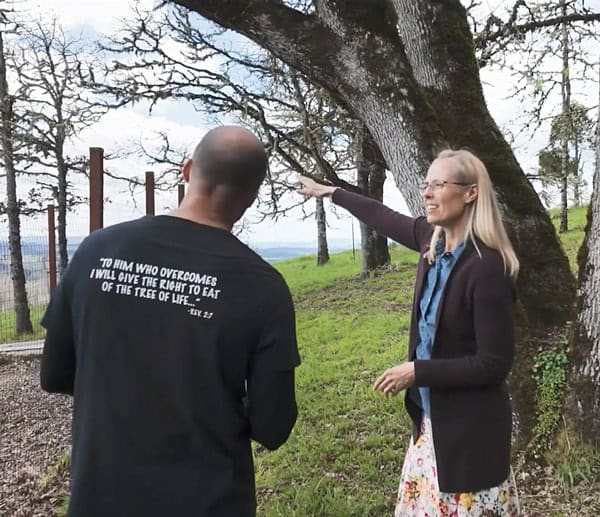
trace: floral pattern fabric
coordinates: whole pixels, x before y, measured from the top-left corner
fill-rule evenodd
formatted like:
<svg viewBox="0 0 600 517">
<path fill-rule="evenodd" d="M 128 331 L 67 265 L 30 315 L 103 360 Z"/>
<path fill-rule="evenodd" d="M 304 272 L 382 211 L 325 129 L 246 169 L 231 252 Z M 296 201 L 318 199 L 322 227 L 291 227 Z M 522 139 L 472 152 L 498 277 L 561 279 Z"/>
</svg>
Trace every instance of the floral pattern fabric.
<svg viewBox="0 0 600 517">
<path fill-rule="evenodd" d="M 416 443 L 410 442 L 402 471 L 394 517 L 518 517 L 520 513 L 518 498 L 513 473 L 511 472 L 508 479 L 498 486 L 472 493 L 444 493 L 439 491 L 435 454 L 433 443 L 430 418 L 424 417 L 422 425 L 422 431 Z"/>
</svg>

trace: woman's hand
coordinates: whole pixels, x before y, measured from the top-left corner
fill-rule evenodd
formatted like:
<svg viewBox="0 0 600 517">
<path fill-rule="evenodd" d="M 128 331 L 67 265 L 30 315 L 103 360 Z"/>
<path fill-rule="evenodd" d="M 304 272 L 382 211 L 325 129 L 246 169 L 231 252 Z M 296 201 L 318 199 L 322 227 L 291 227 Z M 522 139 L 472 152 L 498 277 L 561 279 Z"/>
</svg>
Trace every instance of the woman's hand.
<svg viewBox="0 0 600 517">
<path fill-rule="evenodd" d="M 308 177 L 300 175 L 298 175 L 298 179 L 302 186 L 298 191 L 298 193 L 309 196 L 320 198 L 331 196 L 338 187 L 325 185 L 320 184 Z"/>
<path fill-rule="evenodd" d="M 388 369 L 374 382 L 373 389 L 380 391 L 386 395 L 395 395 L 402 390 L 411 386 L 415 381 L 414 364 L 411 362 L 407 362 Z"/>
</svg>

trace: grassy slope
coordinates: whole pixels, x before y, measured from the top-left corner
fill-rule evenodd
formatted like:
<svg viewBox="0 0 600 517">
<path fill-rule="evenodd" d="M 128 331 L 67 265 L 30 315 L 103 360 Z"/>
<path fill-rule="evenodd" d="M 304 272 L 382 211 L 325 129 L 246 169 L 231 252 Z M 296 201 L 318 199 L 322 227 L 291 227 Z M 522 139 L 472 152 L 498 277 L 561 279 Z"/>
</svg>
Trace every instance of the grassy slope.
<svg viewBox="0 0 600 517">
<path fill-rule="evenodd" d="M 410 432 L 408 418 L 403 410 L 402 397 L 386 399 L 372 391 L 371 384 L 382 370 L 405 358 L 416 254 L 395 248 L 393 252 L 393 265 L 389 272 L 365 281 L 359 280 L 360 256 L 353 260 L 351 252 L 336 254 L 326 266 L 317 269 L 314 257 L 304 257 L 277 264 L 293 292 L 297 309 L 298 335 L 303 364 L 297 371 L 297 388 L 300 417 L 289 441 L 278 451 L 271 453 L 256 448 L 256 457 L 259 516 L 373 516 L 390 515 L 393 510 L 403 456 Z M 572 210 L 570 218 L 571 231 L 560 236 L 574 268 L 578 248 L 582 238 L 586 212 L 583 208 Z M 558 222 L 557 216 L 552 212 L 553 221 Z"/>
<path fill-rule="evenodd" d="M 256 460 L 260 515 L 306 516 L 310 515 L 349 516 L 384 515 L 393 507 L 401 465 L 401 454 L 409 434 L 409 426 L 400 397 L 385 399 L 373 392 L 370 385 L 382 370 L 400 361 L 406 354 L 411 297 L 416 254 L 394 250 L 394 266 L 387 274 L 364 281 L 359 280 L 360 256 L 353 260 L 351 252 L 336 254 L 326 266 L 316 269 L 314 257 L 303 257 L 278 265 L 292 289 L 297 309 L 298 333 L 303 364 L 297 371 L 298 400 L 300 417 L 288 443 L 275 454 L 257 450 Z"/>
</svg>

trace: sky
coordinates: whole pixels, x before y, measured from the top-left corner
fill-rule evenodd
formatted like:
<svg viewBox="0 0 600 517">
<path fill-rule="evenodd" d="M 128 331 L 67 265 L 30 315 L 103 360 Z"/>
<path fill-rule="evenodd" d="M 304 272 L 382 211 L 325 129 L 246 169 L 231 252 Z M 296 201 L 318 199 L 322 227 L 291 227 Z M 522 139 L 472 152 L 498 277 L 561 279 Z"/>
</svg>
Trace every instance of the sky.
<svg viewBox="0 0 600 517">
<path fill-rule="evenodd" d="M 110 112 L 96 125 L 80 134 L 73 144 L 75 152 L 86 154 L 89 147 L 104 147 L 106 154 L 121 149 L 129 142 L 150 140 L 156 131 L 167 131 L 171 141 L 182 147 L 192 149 L 212 123 L 182 104 L 166 103 L 158 106 L 150 116 L 143 105 Z M 22 0 L 20 5 L 34 15 L 46 16 L 53 12 L 63 27 L 72 33 L 94 38 L 101 34 L 112 34 L 120 28 L 121 20 L 129 16 L 131 3 L 126 0 Z M 481 76 L 488 107 L 500 128 L 507 134 L 516 132 L 519 126 L 518 119 L 524 109 L 510 94 L 515 80 L 505 71 L 483 69 Z M 247 225 L 250 229 L 242 235 L 244 241 L 257 246 L 267 243 L 316 242 L 316 225 L 313 220 L 301 220 L 302 214 L 296 213 L 275 222 L 271 221 Z M 105 225 L 111 224 L 142 215 L 144 208 L 144 195 L 141 190 L 133 201 L 126 187 L 107 179 L 105 185 L 105 194 L 113 200 L 105 209 Z M 513 148 L 525 172 L 534 172 L 537 164 L 537 152 L 547 143 L 548 131 L 543 129 L 532 135 L 523 135 L 514 142 Z M 358 224 L 338 209 L 338 216 L 328 211 L 328 238 L 334 240 L 350 241 L 353 231 L 359 240 Z M 142 176 L 150 167 L 138 158 L 125 158 L 107 163 L 107 167 L 121 175 Z M 406 212 L 406 204 L 389 176 L 385 189 L 384 202 L 402 212 Z M 83 208 L 69 217 L 70 235 L 84 235 L 87 231 L 87 212 Z M 175 188 L 172 193 L 158 195 L 156 201 L 157 213 L 165 213 L 175 207 L 177 194 Z M 479 8 L 482 14 L 505 9 L 511 2 L 484 0 Z M 151 7 L 155 0 L 138 0 L 141 7 Z M 41 226 L 45 224 L 43 219 L 30 226 Z M 24 227 L 24 233 L 31 232 L 28 222 Z M 83 184 L 80 192 L 85 195 L 87 186 Z M 251 209 L 249 223 L 254 220 Z"/>
</svg>

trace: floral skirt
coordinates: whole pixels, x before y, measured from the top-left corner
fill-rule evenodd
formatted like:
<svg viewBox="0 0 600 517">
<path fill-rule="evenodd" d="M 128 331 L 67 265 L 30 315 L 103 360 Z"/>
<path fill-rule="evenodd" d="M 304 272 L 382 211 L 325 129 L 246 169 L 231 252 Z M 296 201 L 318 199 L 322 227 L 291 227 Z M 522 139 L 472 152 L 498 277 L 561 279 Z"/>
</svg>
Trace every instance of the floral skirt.
<svg viewBox="0 0 600 517">
<path fill-rule="evenodd" d="M 498 486 L 472 493 L 444 493 L 439 491 L 435 454 L 433 443 L 430 418 L 423 418 L 422 431 L 416 443 L 411 440 L 406 456 L 402 472 L 394 517 L 480 517 L 518 517 L 520 513 L 517 492 L 512 469 L 508 479 Z"/>
</svg>

